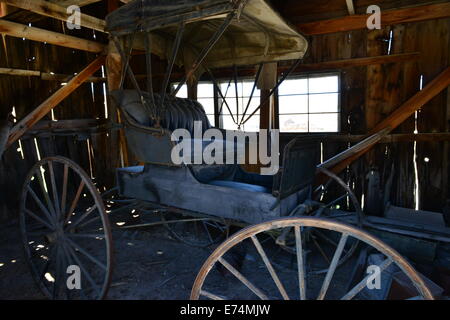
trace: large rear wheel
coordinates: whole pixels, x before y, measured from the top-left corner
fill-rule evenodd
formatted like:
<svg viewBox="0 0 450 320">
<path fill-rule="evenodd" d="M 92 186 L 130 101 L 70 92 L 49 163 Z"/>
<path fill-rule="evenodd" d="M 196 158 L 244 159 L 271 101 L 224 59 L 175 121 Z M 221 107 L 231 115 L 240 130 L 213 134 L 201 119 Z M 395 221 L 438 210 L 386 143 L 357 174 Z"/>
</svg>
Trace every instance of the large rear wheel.
<svg viewBox="0 0 450 320">
<path fill-rule="evenodd" d="M 298 218 L 287 218 L 271 221 L 248 227 L 233 235 L 218 247 L 207 260 L 199 271 L 191 292 L 191 299 L 195 300 L 200 298 L 234 300 L 259 298 L 264 299 L 331 299 L 346 299 L 362 298 L 359 294 L 366 289 L 371 279 L 371 274 L 356 281 L 356 285 L 348 291 L 344 289 L 346 285 L 336 285 L 333 280 L 349 280 L 350 272 L 337 267 L 346 245 L 351 240 L 359 240 L 373 249 L 379 257 L 380 264 L 370 267 L 374 270 L 378 270 L 381 278 L 390 276 L 391 268 L 396 268 L 401 271 L 417 290 L 417 296 L 426 299 L 433 299 L 431 292 L 422 279 L 409 262 L 393 249 L 372 235 L 356 227 L 328 219 L 305 217 Z M 304 238 L 304 230 L 311 228 L 317 229 L 321 231 L 338 235 L 338 245 L 333 255 L 327 272 L 323 277 L 310 273 Z M 276 230 L 282 230 L 287 228 L 294 229 L 296 244 L 296 268 L 280 268 L 271 260 L 268 248 L 264 249 L 263 244 L 260 240 L 262 234 Z M 228 258 L 231 252 L 241 246 L 246 246 L 254 252 L 253 257 L 246 259 L 246 265 L 236 267 Z M 228 270 L 230 276 L 227 282 L 218 276 L 216 265 Z M 388 283 L 381 281 L 382 285 Z"/>
</svg>

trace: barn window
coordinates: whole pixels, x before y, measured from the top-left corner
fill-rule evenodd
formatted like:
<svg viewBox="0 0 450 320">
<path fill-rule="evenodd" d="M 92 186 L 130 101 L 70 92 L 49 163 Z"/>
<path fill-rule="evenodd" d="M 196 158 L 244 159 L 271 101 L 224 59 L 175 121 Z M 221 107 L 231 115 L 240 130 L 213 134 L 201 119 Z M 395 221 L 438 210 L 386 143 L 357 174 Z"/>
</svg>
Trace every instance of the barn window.
<svg viewBox="0 0 450 320">
<path fill-rule="evenodd" d="M 339 132 L 340 107 L 339 74 L 309 74 L 311 75 L 287 79 L 280 86 L 278 91 L 279 107 L 279 123 L 281 132 L 298 132 L 302 133 L 327 132 Z"/>
<path fill-rule="evenodd" d="M 214 117 L 215 112 L 214 103 L 215 105 L 214 96 L 214 85 L 210 82 L 199 82 L 197 89 L 197 101 L 202 105 L 209 120 L 212 125 L 216 124 L 215 123 L 215 115 Z M 185 83 L 181 88 L 177 94 L 177 97 L 182 98 L 188 98 L 187 86 Z M 174 84 L 173 87 L 176 88 L 178 84 Z"/>
<path fill-rule="evenodd" d="M 254 84 L 254 80 L 239 79 L 237 83 L 237 99 L 236 96 L 236 89 L 235 82 L 224 82 L 220 84 L 222 93 L 226 100 L 228 106 L 219 98 L 218 106 L 220 117 L 220 127 L 227 130 L 238 130 L 245 111 L 245 119 L 256 110 L 260 104 L 260 91 L 256 88 L 254 92 L 253 97 L 250 102 L 248 109 L 247 108 Z M 240 129 L 244 131 L 251 132 L 259 131 L 260 119 L 259 109 L 245 124 L 241 125 Z"/>
</svg>

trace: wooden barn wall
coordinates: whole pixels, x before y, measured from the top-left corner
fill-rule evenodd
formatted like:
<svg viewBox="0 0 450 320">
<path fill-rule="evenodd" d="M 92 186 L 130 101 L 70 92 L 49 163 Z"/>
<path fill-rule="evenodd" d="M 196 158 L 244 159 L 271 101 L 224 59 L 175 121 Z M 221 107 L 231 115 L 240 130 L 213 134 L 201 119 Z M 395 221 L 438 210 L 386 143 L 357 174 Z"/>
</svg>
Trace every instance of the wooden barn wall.
<svg viewBox="0 0 450 320">
<path fill-rule="evenodd" d="M 341 133 L 346 134 L 364 134 L 419 90 L 421 75 L 424 86 L 449 65 L 449 38 L 450 20 L 443 19 L 395 26 L 373 31 L 362 30 L 309 37 L 310 48 L 304 62 L 309 63 L 400 53 L 421 52 L 419 61 L 349 68 L 338 70 L 341 74 Z M 448 164 L 449 150 L 447 142 L 399 142 L 378 145 L 367 155 L 350 166 L 341 176 L 356 189 L 359 199 L 364 195 L 369 213 L 378 214 L 381 209 L 382 200 L 386 199 L 395 205 L 412 208 L 416 207 L 414 192 L 416 179 L 414 159 L 416 153 L 419 188 L 420 209 L 441 211 L 450 196 L 448 192 Z M 92 173 L 100 190 L 111 187 L 114 182 L 114 169 L 120 165 L 116 134 L 100 133 L 80 136 L 37 137 L 36 141 L 42 157 L 57 155 L 67 156 L 82 166 L 88 173 Z M 8 67 L 66 74 L 78 72 L 94 59 L 94 55 L 87 53 L 20 39 L 5 37 L 0 44 L 0 67 Z M 21 185 L 28 170 L 37 160 L 35 142 L 32 138 L 21 140 L 25 160 L 18 151 L 18 142 L 6 151 L 0 163 L 0 221 L 16 214 Z M 19 120 L 61 86 L 59 81 L 45 81 L 31 77 L 16 77 L 0 75 L 0 118 L 14 106 Z M 57 120 L 69 119 L 96 118 L 101 119 L 105 117 L 102 83 L 94 83 L 92 92 L 90 83 L 85 83 L 53 110 Z M 396 129 L 394 133 L 413 133 L 417 127 L 418 133 L 448 132 L 450 112 L 448 112 L 450 98 L 447 92 L 443 92 L 420 110 L 416 122 L 413 116 Z M 88 39 L 94 38 L 91 30 L 72 31 L 64 30 L 61 22 L 45 20 L 32 25 L 47 29 L 71 34 Z M 348 143 L 325 140 L 323 142 L 323 155 L 324 161 L 350 147 Z M 372 170 L 379 173 L 379 191 L 369 194 L 368 178 Z M 145 72 L 145 56 L 138 56 L 132 59 L 132 67 L 138 75 Z M 154 72 L 159 75 L 165 71 L 165 62 L 154 57 Z M 162 78 L 154 79 L 154 89 L 160 92 Z M 329 193 L 328 198 L 344 193 L 336 188 Z M 282 136 L 281 146 L 292 137 Z M 145 79 L 140 79 L 141 88 L 145 88 Z M 92 167 L 89 160 L 88 140 L 90 147 Z M 391 30 L 392 34 L 391 49 L 388 53 Z M 102 38 L 97 32 L 97 40 Z M 391 186 L 385 191 L 386 184 Z"/>
<path fill-rule="evenodd" d="M 317 63 L 325 61 L 403 53 L 420 52 L 420 59 L 416 61 L 349 68 L 341 71 L 341 134 L 365 134 L 420 89 L 421 75 L 424 87 L 449 65 L 449 36 L 450 22 L 447 18 L 423 22 L 392 26 L 372 31 L 362 30 L 309 37 L 310 48 L 304 63 Z M 355 162 L 342 175 L 349 184 L 355 187 L 360 199 L 364 193 L 367 212 L 374 214 L 381 214 L 383 201 L 389 201 L 395 205 L 411 208 L 416 208 L 415 192 L 416 172 L 419 185 L 419 209 L 442 212 L 449 195 L 448 190 L 448 142 L 418 142 L 402 142 L 378 145 L 362 159 Z M 415 116 L 411 117 L 392 133 L 414 133 L 416 129 L 418 133 L 447 132 L 449 124 L 448 103 L 448 94 L 446 90 L 420 109 L 416 121 Z M 323 156 L 325 160 L 348 148 L 351 144 L 334 142 L 323 140 Z M 379 179 L 368 179 L 372 172 L 378 172 Z M 332 198 L 343 191 L 333 190 L 329 196 Z M 369 192 L 369 181 L 374 192 Z M 282 140 L 288 140 L 293 136 L 289 135 Z M 413 161 L 416 153 L 416 167 Z"/>
<path fill-rule="evenodd" d="M 81 135 L 41 137 L 21 139 L 22 154 L 19 150 L 19 142 L 14 143 L 4 154 L 0 162 L 0 221 L 16 216 L 18 209 L 20 190 L 27 172 L 38 160 L 36 143 L 39 149 L 41 158 L 58 155 L 67 157 L 73 160 L 85 169 L 88 174 L 94 176 L 94 181 L 100 190 L 111 187 L 114 182 L 114 169 L 119 165 L 117 156 L 112 158 L 113 150 L 117 148 L 117 143 L 110 139 L 110 133 L 89 133 Z M 58 74 L 73 74 L 79 72 L 96 58 L 94 54 L 6 36 L 0 42 L 0 67 L 26 69 Z M 6 114 L 15 106 L 17 120 L 21 119 L 62 86 L 60 81 L 44 81 L 37 77 L 24 77 L 4 75 L 0 75 L 0 117 L 4 119 Z M 54 109 L 55 120 L 78 119 L 105 119 L 103 84 L 86 82 Z M 93 40 L 94 35 L 93 31 L 85 29 L 79 30 L 66 30 L 62 22 L 46 19 L 41 19 L 32 25 L 40 28 L 68 34 L 87 39 Z M 106 36 L 96 33 L 96 41 L 106 41 Z M 51 120 L 51 113 L 43 119 Z M 102 76 L 100 70 L 94 76 Z"/>
</svg>

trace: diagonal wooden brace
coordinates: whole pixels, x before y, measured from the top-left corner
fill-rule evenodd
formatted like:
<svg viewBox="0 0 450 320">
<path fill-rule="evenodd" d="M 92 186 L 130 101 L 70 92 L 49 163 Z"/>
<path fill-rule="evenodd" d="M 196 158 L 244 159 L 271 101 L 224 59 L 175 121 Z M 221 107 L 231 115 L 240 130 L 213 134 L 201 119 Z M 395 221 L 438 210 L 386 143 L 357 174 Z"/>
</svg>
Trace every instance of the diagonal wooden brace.
<svg viewBox="0 0 450 320">
<path fill-rule="evenodd" d="M 40 105 L 24 118 L 14 126 L 11 130 L 6 147 L 7 148 L 16 141 L 30 128 L 45 116 L 49 112 L 74 91 L 88 78 L 100 68 L 105 62 L 105 56 L 103 55 L 98 57 L 64 86 L 58 90 Z"/>
<path fill-rule="evenodd" d="M 418 110 L 450 85 L 450 66 L 432 81 L 422 90 L 417 93 L 398 108 L 389 116 L 370 131 L 368 138 L 341 153 L 318 166 L 329 169 L 336 174 L 340 172 L 353 162 L 370 150 L 376 143 L 380 141 L 383 136 L 388 134 L 402 123 Z"/>
</svg>

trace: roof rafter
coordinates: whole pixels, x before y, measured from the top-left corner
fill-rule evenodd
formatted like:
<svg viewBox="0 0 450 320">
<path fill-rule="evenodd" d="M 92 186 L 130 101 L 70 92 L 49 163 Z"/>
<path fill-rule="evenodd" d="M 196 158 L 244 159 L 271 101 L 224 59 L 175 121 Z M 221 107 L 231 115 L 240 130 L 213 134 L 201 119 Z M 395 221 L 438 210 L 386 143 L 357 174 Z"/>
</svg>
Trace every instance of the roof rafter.
<svg viewBox="0 0 450 320">
<path fill-rule="evenodd" d="M 38 14 L 50 17 L 59 20 L 63 21 L 67 21 L 69 17 L 66 6 L 42 0 L 35 0 L 31 1 L 27 0 L 0 0 L 7 4 L 22 9 L 34 12 Z M 101 19 L 81 13 L 80 20 L 80 26 L 104 32 L 105 26 L 105 21 Z"/>
</svg>

